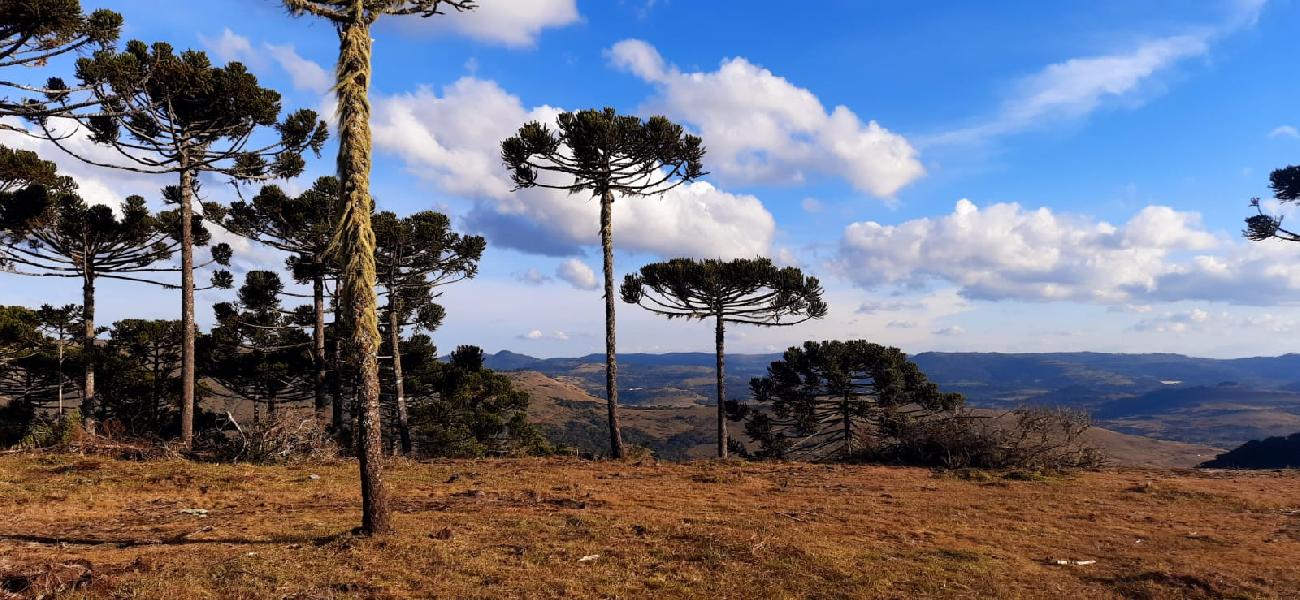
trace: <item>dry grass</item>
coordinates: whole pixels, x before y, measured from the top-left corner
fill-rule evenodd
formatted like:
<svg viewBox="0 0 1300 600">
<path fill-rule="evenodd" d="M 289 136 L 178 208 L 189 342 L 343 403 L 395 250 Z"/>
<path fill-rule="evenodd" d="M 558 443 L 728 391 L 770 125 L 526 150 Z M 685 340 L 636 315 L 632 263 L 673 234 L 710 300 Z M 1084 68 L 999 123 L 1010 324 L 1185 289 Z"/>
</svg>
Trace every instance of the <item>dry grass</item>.
<svg viewBox="0 0 1300 600">
<path fill-rule="evenodd" d="M 1300 511 L 1300 475 L 1268 473 L 1248 475 L 1121 471 L 1026 482 L 982 474 L 960 477 L 902 468 L 714 463 L 668 465 L 542 460 L 463 461 L 394 465 L 388 479 L 395 492 L 398 534 L 382 539 L 355 538 L 345 534 L 358 520 L 354 465 L 344 462 L 306 467 L 261 467 L 165 462 L 121 462 L 70 456 L 6 456 L 0 464 L 0 589 L 30 586 L 29 595 L 63 589 L 67 597 L 192 598 L 492 597 L 565 598 L 699 597 L 704 598 L 1249 598 L 1300 597 Z M 1090 566 L 1055 566 L 1046 559 L 1097 560 Z M 207 509 L 207 518 L 180 512 L 186 508 Z"/>
</svg>

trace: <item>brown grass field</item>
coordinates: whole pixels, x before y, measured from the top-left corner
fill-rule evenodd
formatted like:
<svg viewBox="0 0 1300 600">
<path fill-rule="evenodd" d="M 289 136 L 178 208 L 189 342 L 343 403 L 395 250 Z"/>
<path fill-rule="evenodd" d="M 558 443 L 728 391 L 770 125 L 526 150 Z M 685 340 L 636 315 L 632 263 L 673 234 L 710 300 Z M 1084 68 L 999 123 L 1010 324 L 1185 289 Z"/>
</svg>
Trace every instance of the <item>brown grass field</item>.
<svg viewBox="0 0 1300 600">
<path fill-rule="evenodd" d="M 399 462 L 389 470 L 398 533 L 385 538 L 356 538 L 347 533 L 359 520 L 354 463 L 282 467 L 200 464 L 180 461 L 130 462 L 65 455 L 7 455 L 0 462 L 0 597 L 194 598 L 1046 598 L 1300 598 L 1300 474 L 1124 470 L 1042 479 L 973 473 L 959 476 L 909 468 L 703 462 L 680 464 L 588 462 L 571 459 Z M 1095 560 L 1096 564 L 1060 566 L 1054 560 Z M 207 516 L 182 513 L 182 509 L 207 509 Z"/>
</svg>

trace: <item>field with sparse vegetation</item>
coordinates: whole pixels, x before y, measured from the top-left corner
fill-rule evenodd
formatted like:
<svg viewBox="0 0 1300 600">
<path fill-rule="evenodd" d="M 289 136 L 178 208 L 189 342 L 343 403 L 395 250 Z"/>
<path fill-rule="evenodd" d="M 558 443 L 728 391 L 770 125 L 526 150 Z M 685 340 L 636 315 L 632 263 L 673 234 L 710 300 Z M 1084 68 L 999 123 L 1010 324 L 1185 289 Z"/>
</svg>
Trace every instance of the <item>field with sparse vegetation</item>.
<svg viewBox="0 0 1300 600">
<path fill-rule="evenodd" d="M 703 462 L 679 464 L 547 459 L 399 462 L 387 474 L 396 513 L 396 534 L 389 537 L 352 537 L 359 510 L 354 463 L 269 467 L 176 461 L 126 462 L 71 454 L 0 456 L 0 589 L 18 597 L 197 598 L 496 598 L 778 598 L 1037 597 L 1104 598 L 1283 598 L 1300 596 L 1300 475 L 1294 472 L 1257 473 L 1133 470 L 1090 472 L 1058 478 L 868 466 Z M 1096 563 L 1058 565 L 1056 560 Z"/>
</svg>

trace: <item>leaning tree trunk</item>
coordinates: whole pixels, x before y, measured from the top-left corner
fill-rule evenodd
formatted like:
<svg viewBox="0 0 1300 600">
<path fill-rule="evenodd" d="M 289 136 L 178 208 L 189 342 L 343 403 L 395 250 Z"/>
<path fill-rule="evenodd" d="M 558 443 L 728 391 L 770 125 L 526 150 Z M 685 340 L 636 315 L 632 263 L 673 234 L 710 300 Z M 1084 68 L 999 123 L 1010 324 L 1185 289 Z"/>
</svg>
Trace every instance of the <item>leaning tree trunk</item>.
<svg viewBox="0 0 1300 600">
<path fill-rule="evenodd" d="M 330 416 L 329 411 L 325 330 L 324 278 L 322 274 L 316 273 L 313 277 L 313 305 L 314 313 L 313 336 L 313 361 L 315 370 L 314 379 L 314 401 L 318 424 L 323 425 L 327 423 Z M 320 266 L 320 261 L 316 260 L 317 270 Z"/>
<path fill-rule="evenodd" d="M 618 413 L 618 402 L 615 325 L 614 266 L 612 230 L 612 206 L 614 199 L 612 191 L 604 190 L 601 200 L 601 225 L 600 229 L 603 255 L 605 310 L 606 326 L 606 384 L 609 430 L 612 456 L 617 459 L 625 458 L 626 454 L 621 434 Z"/>
<path fill-rule="evenodd" d="M 400 315 L 401 307 L 397 305 L 396 293 L 390 292 L 388 313 L 391 353 L 394 377 L 394 390 L 398 432 L 401 454 L 406 455 L 412 451 L 412 447 L 407 402 L 404 393 L 404 380 L 402 367 L 401 340 L 401 320 Z"/>
<path fill-rule="evenodd" d="M 391 531 L 388 497 L 384 481 L 377 350 L 379 339 L 376 293 L 375 237 L 371 223 L 373 204 L 369 192 L 371 160 L 370 108 L 368 98 L 371 70 L 371 40 L 368 24 L 358 8 L 351 21 L 339 26 L 340 44 L 336 91 L 338 103 L 340 141 L 338 167 L 343 206 L 339 235 L 342 267 L 339 289 L 344 302 L 350 337 L 348 352 L 353 366 L 358 370 L 360 398 L 358 432 L 360 438 L 359 459 L 363 512 L 361 533 L 380 534 Z"/>
<path fill-rule="evenodd" d="M 194 173 L 188 168 L 183 168 L 180 173 L 180 198 L 181 260 L 181 320 L 182 336 L 181 359 L 181 392 L 180 409 L 181 415 L 180 440 L 182 447 L 187 448 L 192 444 L 195 403 L 195 340 L 193 234 L 192 230 Z"/>
<path fill-rule="evenodd" d="M 95 303 L 94 271 L 87 261 L 83 267 L 83 307 L 82 312 L 83 326 L 82 350 L 84 366 L 84 378 L 82 394 L 81 409 L 84 429 L 93 434 L 95 423 L 94 417 L 96 408 L 95 383 L 95 370 L 97 359 L 95 340 L 96 336 L 94 323 Z"/>
<path fill-rule="evenodd" d="M 716 355 L 717 401 L 717 448 L 718 458 L 728 458 L 728 438 L 725 409 L 725 393 L 724 320 L 720 312 L 716 317 L 715 345 Z"/>
</svg>

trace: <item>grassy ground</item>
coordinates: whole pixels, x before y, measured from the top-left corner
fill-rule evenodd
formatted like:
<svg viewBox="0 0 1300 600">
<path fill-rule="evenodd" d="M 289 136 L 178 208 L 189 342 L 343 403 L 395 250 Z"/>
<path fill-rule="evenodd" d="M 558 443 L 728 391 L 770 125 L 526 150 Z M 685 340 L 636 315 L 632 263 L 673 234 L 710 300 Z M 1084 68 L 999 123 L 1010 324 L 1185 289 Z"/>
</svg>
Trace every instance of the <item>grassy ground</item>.
<svg viewBox="0 0 1300 600">
<path fill-rule="evenodd" d="M 194 598 L 477 597 L 580 598 L 698 597 L 703 598 L 1141 598 L 1300 597 L 1300 475 L 1123 471 L 1026 481 L 990 476 L 965 478 L 903 468 L 717 463 L 659 465 L 559 460 L 457 461 L 395 465 L 387 478 L 395 494 L 398 534 L 383 539 L 357 539 L 345 533 L 358 522 L 355 464 L 292 467 L 263 467 L 165 462 L 131 463 L 81 456 L 0 456 L 0 588 L 34 595 L 63 588 L 66 597 Z M 1051 559 L 1095 560 L 1097 564 L 1058 566 Z M 207 517 L 180 512 L 206 508 Z"/>
</svg>

